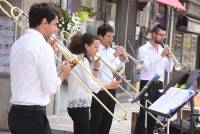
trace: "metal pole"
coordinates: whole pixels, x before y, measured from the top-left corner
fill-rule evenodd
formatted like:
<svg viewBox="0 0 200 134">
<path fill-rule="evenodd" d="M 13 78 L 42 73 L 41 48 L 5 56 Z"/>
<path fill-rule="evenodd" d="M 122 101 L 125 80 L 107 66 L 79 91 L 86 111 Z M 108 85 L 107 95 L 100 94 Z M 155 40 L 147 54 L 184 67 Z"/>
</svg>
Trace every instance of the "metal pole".
<svg viewBox="0 0 200 134">
<path fill-rule="evenodd" d="M 146 109 L 145 111 L 145 134 L 147 134 L 148 121 L 148 117 Z M 145 108 L 149 107 L 148 106 L 148 100 L 147 102 L 148 93 L 145 93 Z"/>
<path fill-rule="evenodd" d="M 167 28 L 168 26 L 167 30 L 168 40 L 169 47 L 172 47 L 173 39 L 173 34 L 174 28 L 173 30 L 174 18 L 174 8 L 173 10 L 170 6 L 168 9 L 168 21 L 169 19 L 168 23 Z M 165 83 L 166 86 L 169 82 L 170 78 L 170 73 L 167 73 L 166 78 L 167 76 Z"/>
<path fill-rule="evenodd" d="M 170 132 L 170 119 L 167 119 L 167 134 L 171 133 Z"/>
<path fill-rule="evenodd" d="M 125 34 L 124 45 L 125 51 L 126 49 L 126 45 L 128 32 L 128 27 L 129 13 L 129 0 L 127 0 L 126 5 L 127 9 L 126 7 L 126 17 L 125 30 Z"/>
</svg>

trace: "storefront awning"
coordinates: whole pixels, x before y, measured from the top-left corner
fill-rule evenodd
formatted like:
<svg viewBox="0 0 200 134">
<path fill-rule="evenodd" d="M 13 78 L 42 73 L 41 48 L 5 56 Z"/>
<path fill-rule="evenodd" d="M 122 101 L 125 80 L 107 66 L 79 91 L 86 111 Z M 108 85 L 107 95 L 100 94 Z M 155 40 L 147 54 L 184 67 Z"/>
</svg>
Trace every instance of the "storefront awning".
<svg viewBox="0 0 200 134">
<path fill-rule="evenodd" d="M 186 11 L 186 8 L 181 4 L 179 0 L 155 0 L 156 2 L 160 3 L 171 6 L 178 9 L 185 11 Z"/>
</svg>

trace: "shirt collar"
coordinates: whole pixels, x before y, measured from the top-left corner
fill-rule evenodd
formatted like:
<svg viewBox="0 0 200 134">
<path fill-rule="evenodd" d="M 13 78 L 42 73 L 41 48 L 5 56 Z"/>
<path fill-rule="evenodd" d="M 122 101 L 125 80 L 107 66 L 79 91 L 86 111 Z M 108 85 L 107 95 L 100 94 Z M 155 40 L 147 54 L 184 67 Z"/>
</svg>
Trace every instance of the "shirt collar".
<svg viewBox="0 0 200 134">
<path fill-rule="evenodd" d="M 35 35 L 41 39 L 46 42 L 46 41 L 43 35 L 38 31 L 34 29 L 29 29 L 25 32 L 30 33 Z"/>
<path fill-rule="evenodd" d="M 106 50 L 110 49 L 109 45 L 107 48 L 101 43 L 100 42 L 99 49 L 100 50 Z"/>
<path fill-rule="evenodd" d="M 149 48 L 154 48 L 151 44 L 150 40 L 149 42 L 148 40 L 147 45 Z M 158 50 L 162 49 L 161 45 L 159 43 L 158 48 Z"/>
</svg>

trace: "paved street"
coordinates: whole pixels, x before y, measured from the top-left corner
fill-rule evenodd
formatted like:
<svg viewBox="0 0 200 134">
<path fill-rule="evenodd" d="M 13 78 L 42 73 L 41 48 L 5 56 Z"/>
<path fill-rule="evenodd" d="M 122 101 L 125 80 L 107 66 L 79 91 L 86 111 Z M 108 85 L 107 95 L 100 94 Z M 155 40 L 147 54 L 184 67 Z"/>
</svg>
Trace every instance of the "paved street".
<svg viewBox="0 0 200 134">
<path fill-rule="evenodd" d="M 129 96 L 128 96 L 123 93 L 121 93 L 117 95 L 117 98 L 120 102 L 126 109 L 128 113 L 127 114 L 127 120 L 119 122 L 115 120 L 113 120 L 113 121 L 110 134 L 130 134 L 131 132 L 131 115 L 134 110 L 134 112 L 138 111 L 139 107 L 137 104 L 133 104 L 128 101 Z M 53 130 L 54 134 L 71 134 L 73 131 L 73 123 L 71 119 L 70 118 L 67 113 L 61 113 L 63 114 L 59 116 L 55 115 L 49 116 L 49 119 L 51 127 L 54 130 L 61 130 L 59 131 L 54 131 Z M 116 105 L 115 110 L 115 115 L 120 116 L 121 116 L 124 114 L 122 110 L 123 109 L 120 109 L 119 105 Z"/>
<path fill-rule="evenodd" d="M 121 94 L 117 94 L 117 98 L 120 102 L 126 109 L 128 113 L 127 116 L 127 120 L 120 122 L 115 121 L 117 120 L 113 120 L 113 121 L 110 134 L 130 134 L 131 132 L 131 114 L 133 111 L 137 111 L 139 108 L 137 104 L 133 104 L 128 102 L 128 100 L 129 96 L 128 96 L 123 93 L 119 93 Z M 66 113 L 68 112 L 63 112 L 65 113 L 61 113 L 61 115 L 52 115 L 47 118 L 49 118 L 51 129 L 52 127 L 53 134 L 72 134 L 73 130 L 73 123 L 68 114 Z M 119 108 L 119 105 L 116 105 L 115 110 L 115 115 L 119 116 L 123 116 L 122 109 Z M 11 134 L 7 132 L 1 132 L 0 130 L 0 134 Z"/>
<path fill-rule="evenodd" d="M 123 93 L 119 93 L 121 94 L 117 94 L 117 98 L 120 102 L 126 109 L 128 113 L 127 120 L 119 122 L 118 122 L 115 120 L 114 119 L 112 125 L 111 129 L 110 134 L 131 134 L 131 120 L 132 112 L 136 112 L 139 110 L 139 106 L 138 105 L 134 103 L 135 104 L 130 103 L 128 100 L 129 97 Z M 54 115 L 48 116 L 50 123 L 50 125 L 52 129 L 53 134 L 73 134 L 73 123 L 68 114 L 66 113 L 68 112 L 64 112 L 59 115 Z M 119 105 L 116 105 L 115 110 L 115 115 L 119 116 L 123 115 L 122 109 L 119 108 Z M 10 133 L 3 131 L 5 132 L 0 131 L 0 134 L 10 134 Z M 200 128 L 200 126 L 196 126 L 199 128 Z"/>
</svg>

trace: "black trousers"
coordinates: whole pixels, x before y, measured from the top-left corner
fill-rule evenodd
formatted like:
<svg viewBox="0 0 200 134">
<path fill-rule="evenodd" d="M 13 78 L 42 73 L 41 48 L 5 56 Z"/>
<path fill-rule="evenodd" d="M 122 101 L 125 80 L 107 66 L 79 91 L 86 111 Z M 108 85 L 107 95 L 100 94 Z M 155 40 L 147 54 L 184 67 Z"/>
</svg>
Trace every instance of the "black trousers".
<svg viewBox="0 0 200 134">
<path fill-rule="evenodd" d="M 92 100 L 91 111 L 90 128 L 90 134 L 109 134 L 110 128 L 111 128 L 112 120 L 113 119 L 111 115 L 93 98 Z M 97 94 L 96 95 L 104 104 L 112 113 L 114 113 L 115 101 L 114 102 L 105 91 L 101 91 Z M 116 95 L 116 91 L 117 90 L 113 89 L 108 91 L 114 96 Z"/>
<path fill-rule="evenodd" d="M 163 83 L 160 81 L 155 81 L 157 82 L 153 82 L 151 86 L 150 85 L 147 99 L 153 103 L 154 102 L 161 96 L 161 93 L 157 90 L 162 89 L 163 89 Z M 139 115 L 137 119 L 136 127 L 135 130 L 135 134 L 145 134 L 145 112 L 143 108 L 140 108 Z M 154 120 L 149 114 L 147 117 L 147 134 L 153 134 L 154 128 L 156 124 L 155 118 Z M 145 86 L 148 81 L 144 80 L 141 80 L 140 85 L 140 92 L 144 86 Z M 145 105 L 145 98 L 143 97 L 140 101 L 140 102 L 144 107 Z M 154 115 L 156 116 L 155 113 Z"/>
<path fill-rule="evenodd" d="M 76 108 L 69 108 L 67 109 L 69 114 L 73 121 L 74 127 L 74 134 L 89 134 L 90 127 L 89 116 L 89 107 L 78 107 Z"/>
<path fill-rule="evenodd" d="M 46 114 L 46 107 L 34 106 L 29 106 L 15 105 L 11 107 L 8 117 L 8 122 L 9 128 L 12 134 L 52 134 Z"/>
</svg>

